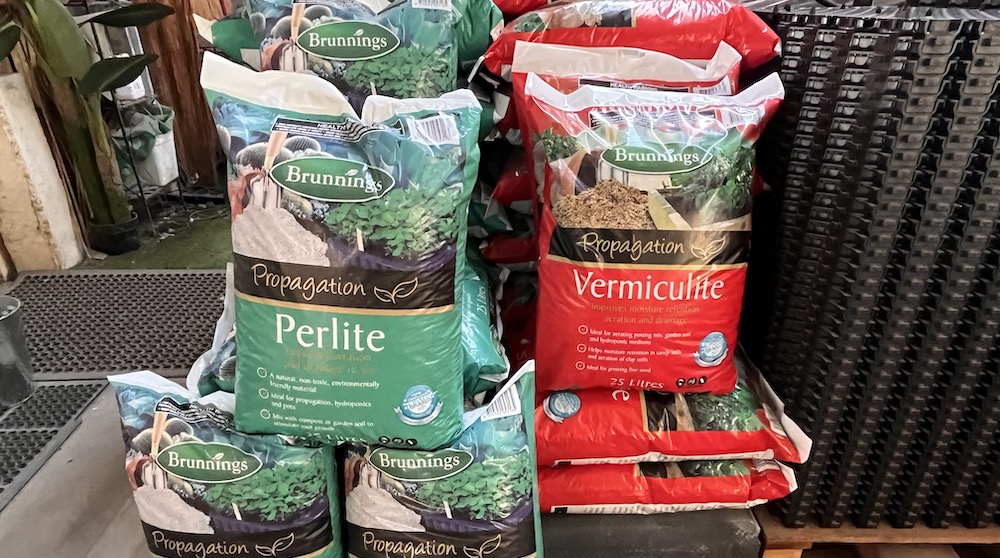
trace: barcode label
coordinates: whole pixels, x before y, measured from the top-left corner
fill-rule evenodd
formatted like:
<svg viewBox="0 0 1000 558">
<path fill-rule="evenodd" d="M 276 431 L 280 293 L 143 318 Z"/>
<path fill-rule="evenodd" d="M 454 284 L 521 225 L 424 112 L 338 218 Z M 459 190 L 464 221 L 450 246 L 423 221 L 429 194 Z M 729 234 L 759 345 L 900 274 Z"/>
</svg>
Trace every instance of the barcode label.
<svg viewBox="0 0 1000 558">
<path fill-rule="evenodd" d="M 678 129 L 682 127 L 690 127 L 701 128 L 705 126 L 705 120 L 717 121 L 714 110 L 706 115 L 683 108 L 667 108 L 657 112 L 642 113 L 638 112 L 623 113 L 613 112 L 591 112 L 590 117 L 591 128 L 597 128 L 601 126 L 615 126 L 621 129 L 628 127 Z"/>
<path fill-rule="evenodd" d="M 446 10 L 450 11 L 452 7 L 451 0 L 411 0 L 411 4 L 414 8 L 423 9 Z"/>
<path fill-rule="evenodd" d="M 491 401 L 481 419 L 483 422 L 518 415 L 521 413 L 521 403 L 516 384 L 514 384 L 503 390 Z"/>
<path fill-rule="evenodd" d="M 720 109 L 720 119 L 725 127 L 733 127 L 745 125 L 755 124 L 759 123 L 763 114 L 762 110 L 753 108 L 731 107 Z"/>
<path fill-rule="evenodd" d="M 176 417 L 189 424 L 195 424 L 207 422 L 222 430 L 229 432 L 236 430 L 231 415 L 212 407 L 206 407 L 194 406 L 189 403 L 179 403 L 166 396 L 156 404 L 155 411 L 165 413 L 169 416 Z"/>
<path fill-rule="evenodd" d="M 454 117 L 447 115 L 440 115 L 418 120 L 414 119 L 409 119 L 412 139 L 426 145 L 443 145 L 448 144 L 459 145 L 459 133 Z"/>
<path fill-rule="evenodd" d="M 706 87 L 695 87 L 693 92 L 696 93 L 711 95 L 730 95 L 732 92 L 732 88 L 728 77 L 724 77 L 722 81 L 714 85 Z"/>
</svg>

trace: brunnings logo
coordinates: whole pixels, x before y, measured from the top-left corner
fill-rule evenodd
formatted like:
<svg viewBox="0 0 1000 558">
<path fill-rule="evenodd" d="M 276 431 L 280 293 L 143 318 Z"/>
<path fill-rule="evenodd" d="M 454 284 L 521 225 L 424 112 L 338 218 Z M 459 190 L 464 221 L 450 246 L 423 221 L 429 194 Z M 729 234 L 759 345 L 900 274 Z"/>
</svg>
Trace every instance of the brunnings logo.
<svg viewBox="0 0 1000 558">
<path fill-rule="evenodd" d="M 602 159 L 614 167 L 631 172 L 653 174 L 669 174 L 692 171 L 708 163 L 712 158 L 712 154 L 698 146 L 683 144 L 667 144 L 654 147 L 647 146 L 619 146 L 606 150 L 602 155 Z"/>
<path fill-rule="evenodd" d="M 185 480 L 203 483 L 224 483 L 238 481 L 249 477 L 256 473 L 263 465 L 260 459 L 228 444 L 195 442 L 183 442 L 168 447 L 158 454 L 156 460 L 159 465 L 168 472 Z"/>
<path fill-rule="evenodd" d="M 369 458 L 370 463 L 377 469 L 389 476 L 402 481 L 427 481 L 445 478 L 457 474 L 472 465 L 473 457 L 471 453 L 463 450 L 445 449 L 432 452 L 427 452 L 386 448 L 380 448 L 373 451 Z"/>
<path fill-rule="evenodd" d="M 343 61 L 355 61 L 373 59 L 390 53 L 399 46 L 400 40 L 388 29 L 380 25 L 366 22 L 340 21 L 315 26 L 301 33 L 297 39 L 297 44 L 305 51 L 318 57 Z"/>
<path fill-rule="evenodd" d="M 361 202 L 373 200 L 383 196 L 395 185 L 393 177 L 379 169 L 360 163 L 343 159 L 328 157 L 302 157 L 285 161 L 274 166 L 270 172 L 271 179 L 280 185 L 309 198 L 331 202 Z"/>
</svg>

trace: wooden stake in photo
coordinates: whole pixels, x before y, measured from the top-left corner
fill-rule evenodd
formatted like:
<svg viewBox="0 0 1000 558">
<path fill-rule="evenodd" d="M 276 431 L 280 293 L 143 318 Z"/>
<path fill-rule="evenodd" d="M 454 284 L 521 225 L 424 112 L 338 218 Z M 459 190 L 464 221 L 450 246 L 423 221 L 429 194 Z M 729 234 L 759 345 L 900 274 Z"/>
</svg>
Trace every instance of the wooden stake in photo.
<svg viewBox="0 0 1000 558">
<path fill-rule="evenodd" d="M 290 40 L 292 44 L 289 51 L 291 58 L 291 63 L 289 68 L 282 67 L 283 70 L 297 72 L 306 70 L 305 58 L 305 54 L 298 46 L 298 41 L 301 25 L 304 15 L 306 4 L 302 3 L 292 3 Z"/>
<path fill-rule="evenodd" d="M 263 182 L 264 186 L 264 192 L 261 192 L 261 208 L 276 208 L 280 207 L 280 189 L 278 185 L 271 180 L 269 173 L 282 149 L 287 138 L 287 132 L 273 132 L 268 141 L 263 169 L 265 176 Z"/>
<path fill-rule="evenodd" d="M 150 456 L 155 460 L 158 454 L 161 438 L 165 431 L 165 427 L 167 420 L 167 414 L 161 411 L 157 411 L 154 416 L 154 420 L 152 430 L 152 439 Z"/>
</svg>

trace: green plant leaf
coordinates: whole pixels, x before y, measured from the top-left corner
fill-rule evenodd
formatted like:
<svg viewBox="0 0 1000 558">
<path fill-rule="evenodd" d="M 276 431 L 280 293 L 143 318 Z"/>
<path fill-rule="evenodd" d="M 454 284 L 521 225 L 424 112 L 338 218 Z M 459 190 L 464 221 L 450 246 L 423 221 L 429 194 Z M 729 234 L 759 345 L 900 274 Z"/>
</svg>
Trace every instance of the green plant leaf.
<svg viewBox="0 0 1000 558">
<path fill-rule="evenodd" d="M 93 65 L 79 81 L 78 87 L 82 95 L 87 95 L 115 89 L 130 83 L 140 76 L 144 69 L 158 57 L 154 53 L 122 58 L 113 58 L 100 61 Z"/>
<path fill-rule="evenodd" d="M 172 7 L 156 3 L 145 3 L 143 4 L 134 4 L 117 9 L 110 10 L 75 20 L 80 24 L 85 23 L 96 23 L 112 27 L 144 26 L 157 21 L 175 13 Z"/>
<path fill-rule="evenodd" d="M 12 53 L 20 38 L 21 34 L 21 28 L 15 23 L 11 21 L 7 21 L 0 25 L 0 58 L 6 58 Z"/>
<path fill-rule="evenodd" d="M 41 54 L 57 77 L 81 79 L 92 63 L 91 50 L 72 16 L 59 0 L 32 0 L 27 6 L 32 16 L 37 33 Z"/>
</svg>

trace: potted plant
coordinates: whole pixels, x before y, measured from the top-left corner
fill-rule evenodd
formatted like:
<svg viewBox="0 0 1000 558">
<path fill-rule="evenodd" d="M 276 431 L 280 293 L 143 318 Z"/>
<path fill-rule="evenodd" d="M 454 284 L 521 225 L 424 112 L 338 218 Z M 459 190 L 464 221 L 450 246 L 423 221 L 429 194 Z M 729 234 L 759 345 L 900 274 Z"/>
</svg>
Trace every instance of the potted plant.
<svg viewBox="0 0 1000 558">
<path fill-rule="evenodd" d="M 107 125 L 101 113 L 101 95 L 135 80 L 156 57 L 149 54 L 94 61 L 97 57 L 78 25 L 85 23 L 97 23 L 113 27 L 143 26 L 172 14 L 173 8 L 155 3 L 132 5 L 95 14 L 76 20 L 59 0 L 0 0 L 0 58 L 7 58 L 19 44 L 27 67 L 20 68 L 35 91 L 35 99 L 56 145 L 57 156 L 66 172 L 73 201 L 85 220 L 90 246 L 113 255 L 139 248 L 138 222 L 125 193 Z"/>
</svg>

